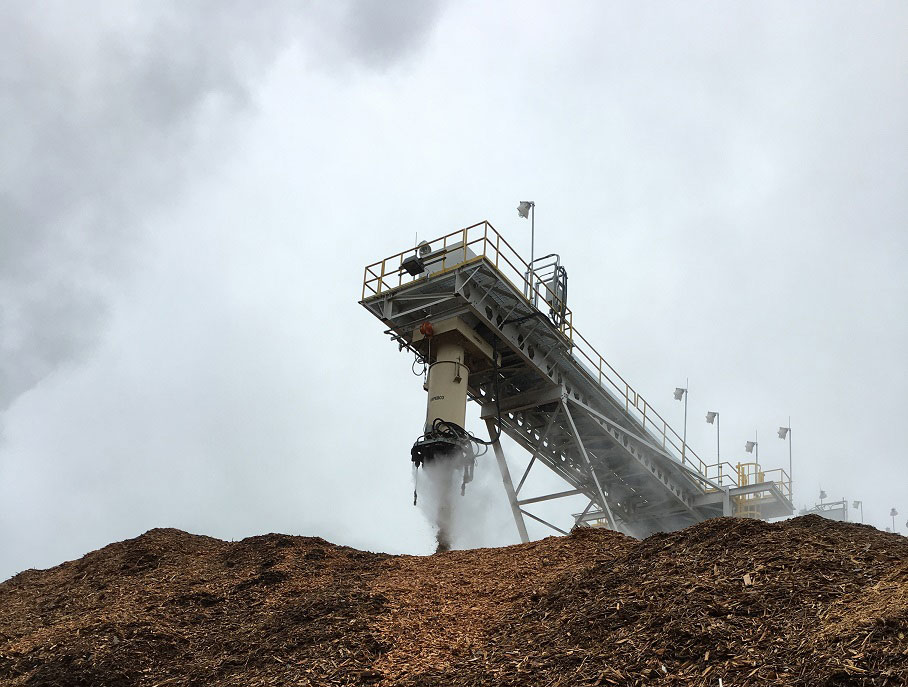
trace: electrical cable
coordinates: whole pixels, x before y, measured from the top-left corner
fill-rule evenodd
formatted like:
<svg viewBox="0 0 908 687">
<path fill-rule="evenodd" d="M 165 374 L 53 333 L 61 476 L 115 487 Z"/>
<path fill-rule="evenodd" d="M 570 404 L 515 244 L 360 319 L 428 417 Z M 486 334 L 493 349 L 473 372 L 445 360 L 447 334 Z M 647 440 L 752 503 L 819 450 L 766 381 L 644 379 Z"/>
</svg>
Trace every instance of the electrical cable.
<svg viewBox="0 0 908 687">
<path fill-rule="evenodd" d="M 416 353 L 413 363 L 411 365 L 411 372 L 416 376 L 421 376 L 425 374 L 427 370 L 427 365 L 424 359 Z M 423 367 L 422 371 L 418 372 L 416 370 L 416 365 L 421 363 Z"/>
</svg>

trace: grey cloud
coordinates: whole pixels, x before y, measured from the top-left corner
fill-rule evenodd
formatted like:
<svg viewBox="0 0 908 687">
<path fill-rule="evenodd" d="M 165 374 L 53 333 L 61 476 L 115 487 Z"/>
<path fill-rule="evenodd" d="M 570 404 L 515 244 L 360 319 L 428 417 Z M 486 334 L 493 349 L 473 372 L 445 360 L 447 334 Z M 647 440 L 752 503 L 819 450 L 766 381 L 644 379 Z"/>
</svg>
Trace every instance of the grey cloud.
<svg viewBox="0 0 908 687">
<path fill-rule="evenodd" d="M 151 231 L 155 211 L 180 194 L 195 171 L 229 153 L 231 125 L 253 106 L 253 89 L 270 63 L 302 33 L 348 32 L 337 40 L 347 48 L 334 57 L 383 66 L 413 50 L 438 14 L 438 3 L 388 3 L 341 6 L 350 24 L 324 25 L 324 6 L 301 10 L 291 3 L 277 2 L 262 6 L 236 2 L 176 3 L 5 3 L 0 10 L 0 26 L 6 27 L 0 52 L 0 147 L 3 162 L 0 172 L 0 412 L 65 361 L 79 358 L 88 350 L 104 323 L 111 289 L 140 253 L 144 234 Z"/>
<path fill-rule="evenodd" d="M 201 14 L 174 16 L 163 8 L 146 23 L 113 32 L 99 25 L 83 25 L 68 33 L 49 30 L 45 21 L 80 23 L 75 9 L 62 4 L 42 6 L 6 5 L 3 24 L 12 28 L 4 44 L 2 105 L 4 124 L 0 137 L 5 163 L 0 174 L 0 213 L 4 246 L 0 277 L 0 410 L 60 364 L 83 353 L 92 342 L 104 320 L 109 285 L 128 262 L 148 210 L 178 188 L 198 136 L 201 113 L 217 128 L 246 106 L 245 85 L 236 57 L 244 51 L 262 52 L 263 36 Z"/>
<path fill-rule="evenodd" d="M 435 26 L 442 9 L 442 4 L 437 0 L 404 0 L 390 3 L 374 2 L 356 3 L 349 5 L 345 21 L 347 44 L 351 53 L 361 61 L 372 66 L 379 65 L 385 66 L 401 59 L 420 47 L 428 39 L 431 29 Z"/>
</svg>

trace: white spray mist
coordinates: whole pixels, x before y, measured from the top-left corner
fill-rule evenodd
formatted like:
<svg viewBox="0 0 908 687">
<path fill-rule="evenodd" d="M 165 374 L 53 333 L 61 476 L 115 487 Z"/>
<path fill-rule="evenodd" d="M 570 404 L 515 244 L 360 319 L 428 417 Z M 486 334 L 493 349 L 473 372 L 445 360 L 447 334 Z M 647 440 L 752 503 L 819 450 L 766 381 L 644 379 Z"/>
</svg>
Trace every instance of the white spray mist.
<svg viewBox="0 0 908 687">
<path fill-rule="evenodd" d="M 436 552 L 448 551 L 452 546 L 452 531 L 453 511 L 456 506 L 455 496 L 459 498 L 460 473 L 454 467 L 454 460 L 437 458 L 423 464 L 420 469 L 415 470 L 416 490 L 418 495 L 417 504 L 436 529 Z"/>
</svg>

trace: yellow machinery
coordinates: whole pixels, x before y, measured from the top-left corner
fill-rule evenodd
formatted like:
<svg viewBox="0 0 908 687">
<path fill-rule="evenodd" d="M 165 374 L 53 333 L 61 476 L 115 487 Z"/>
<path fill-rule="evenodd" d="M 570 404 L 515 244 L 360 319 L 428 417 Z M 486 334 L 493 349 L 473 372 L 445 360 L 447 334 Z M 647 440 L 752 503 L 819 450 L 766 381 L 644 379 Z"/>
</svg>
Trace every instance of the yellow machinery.
<svg viewBox="0 0 908 687">
<path fill-rule="evenodd" d="M 758 519 L 762 519 L 761 503 L 763 496 L 760 492 L 748 493 L 732 497 L 734 508 L 734 516 L 739 517 Z M 739 463 L 736 465 L 738 477 L 737 484 L 743 487 L 753 484 L 765 483 L 765 476 L 758 463 L 754 462 Z"/>
</svg>

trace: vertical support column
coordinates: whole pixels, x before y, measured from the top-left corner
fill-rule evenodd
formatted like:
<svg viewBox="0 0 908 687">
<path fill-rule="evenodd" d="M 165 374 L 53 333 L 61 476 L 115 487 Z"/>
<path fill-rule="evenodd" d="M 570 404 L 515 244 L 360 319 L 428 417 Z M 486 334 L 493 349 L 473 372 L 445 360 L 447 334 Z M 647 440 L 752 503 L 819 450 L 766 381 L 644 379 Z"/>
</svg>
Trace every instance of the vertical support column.
<svg viewBox="0 0 908 687">
<path fill-rule="evenodd" d="M 500 443 L 497 439 L 492 445 L 496 458 L 503 482 L 510 504 L 517 529 L 522 543 L 527 543 L 529 539 L 523 518 L 523 515 L 518 503 L 516 494 L 505 458 Z M 491 419 L 487 419 L 486 424 L 490 440 L 495 436 L 495 422 Z"/>
<path fill-rule="evenodd" d="M 603 509 L 606 513 L 612 530 L 617 531 L 615 521 L 604 494 L 603 490 L 586 451 L 569 408 L 563 397 L 560 403 L 570 424 L 574 440 L 581 453 L 587 468 L 594 482 L 602 503 L 601 504 Z"/>
<path fill-rule="evenodd" d="M 469 370 L 465 364 L 465 351 L 459 333 L 453 332 L 435 336 L 433 342 L 435 361 L 430 361 L 427 382 L 428 392 L 427 413 L 424 431 L 431 432 L 434 420 L 439 418 L 463 427 L 465 423 Z"/>
</svg>

